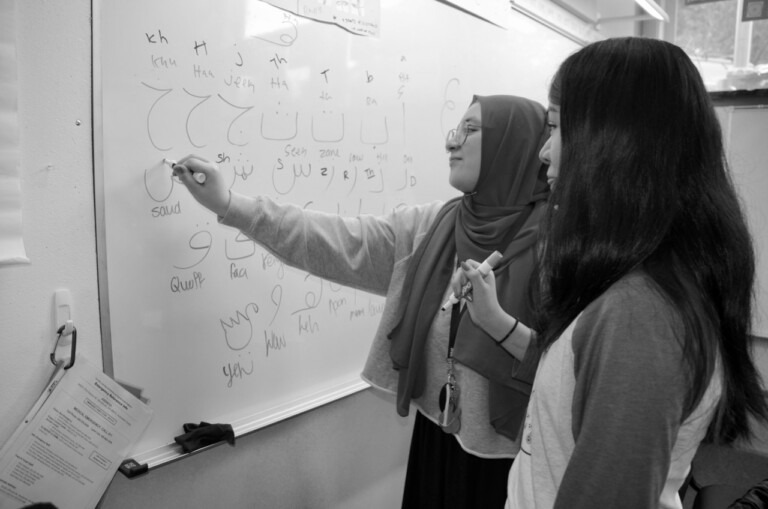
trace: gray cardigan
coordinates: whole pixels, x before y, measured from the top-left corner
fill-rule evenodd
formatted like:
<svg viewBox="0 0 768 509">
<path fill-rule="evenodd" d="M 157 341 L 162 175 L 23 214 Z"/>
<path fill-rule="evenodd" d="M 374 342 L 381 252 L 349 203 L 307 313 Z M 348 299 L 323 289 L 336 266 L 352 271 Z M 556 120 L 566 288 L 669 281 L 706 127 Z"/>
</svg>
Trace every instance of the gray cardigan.
<svg viewBox="0 0 768 509">
<path fill-rule="evenodd" d="M 421 205 L 399 207 L 390 213 L 382 216 L 364 215 L 349 217 L 304 209 L 290 204 L 279 204 L 267 197 L 249 197 L 232 193 L 230 207 L 220 222 L 240 230 L 287 264 L 333 282 L 386 297 L 384 308 L 362 375 L 364 380 L 376 387 L 393 393 L 397 390 L 398 373 L 392 366 L 387 335 L 399 321 L 398 308 L 403 295 L 405 277 L 414 252 L 425 236 L 444 203 L 439 201 Z M 467 367 L 457 363 L 456 374 L 461 390 L 462 424 L 457 439 L 467 452 L 485 458 L 514 457 L 519 447 L 517 443 L 495 432 L 489 423 L 488 408 L 488 380 Z M 438 418 L 437 395 L 445 379 L 445 358 L 447 347 L 450 313 L 437 313 L 427 338 L 425 367 L 427 380 L 425 393 L 411 402 L 426 416 L 436 423 Z"/>
</svg>

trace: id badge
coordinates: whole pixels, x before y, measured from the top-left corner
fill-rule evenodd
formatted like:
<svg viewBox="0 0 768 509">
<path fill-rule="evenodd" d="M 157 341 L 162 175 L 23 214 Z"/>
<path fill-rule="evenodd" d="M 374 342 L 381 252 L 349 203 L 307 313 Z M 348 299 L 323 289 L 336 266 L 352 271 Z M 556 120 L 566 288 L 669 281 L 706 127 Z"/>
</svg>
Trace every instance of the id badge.
<svg viewBox="0 0 768 509">
<path fill-rule="evenodd" d="M 455 434 L 459 432 L 460 428 L 460 418 L 461 410 L 458 405 L 458 399 L 459 393 L 458 388 L 455 384 L 447 383 L 441 388 L 439 402 L 441 412 L 439 416 L 439 423 L 444 432 L 451 434 Z"/>
</svg>

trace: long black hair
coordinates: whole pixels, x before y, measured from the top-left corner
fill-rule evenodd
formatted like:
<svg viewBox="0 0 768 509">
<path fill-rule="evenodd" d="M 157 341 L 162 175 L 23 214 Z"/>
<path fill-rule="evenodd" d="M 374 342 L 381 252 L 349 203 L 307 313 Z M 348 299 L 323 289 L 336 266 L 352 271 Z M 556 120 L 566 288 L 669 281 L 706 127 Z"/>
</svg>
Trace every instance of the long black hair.
<svg viewBox="0 0 768 509">
<path fill-rule="evenodd" d="M 633 269 L 645 270 L 678 313 L 684 326 L 680 339 L 692 388 L 687 401 L 686 416 L 698 404 L 714 371 L 719 351 L 724 377 L 723 393 L 708 439 L 726 442 L 749 436 L 749 414 L 765 419 L 768 413 L 759 378 L 751 357 L 749 332 L 755 265 L 751 238 L 727 167 L 719 122 L 698 71 L 681 48 L 663 41 L 640 38 L 618 38 L 592 43 L 566 59 L 557 72 L 550 91 L 550 103 L 559 105 L 562 148 L 560 170 L 543 230 L 539 283 L 541 347 L 550 346 L 586 306 Z"/>
</svg>

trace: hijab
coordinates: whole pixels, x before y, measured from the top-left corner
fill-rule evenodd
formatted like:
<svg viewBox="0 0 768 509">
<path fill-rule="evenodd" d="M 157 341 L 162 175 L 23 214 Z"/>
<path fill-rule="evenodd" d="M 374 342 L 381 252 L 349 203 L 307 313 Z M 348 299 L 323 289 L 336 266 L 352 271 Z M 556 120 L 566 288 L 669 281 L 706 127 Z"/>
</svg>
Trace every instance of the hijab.
<svg viewBox="0 0 768 509">
<path fill-rule="evenodd" d="M 427 334 L 455 269 L 455 261 L 470 259 L 481 261 L 496 249 L 504 255 L 494 272 L 499 301 L 505 311 L 525 322 L 531 315 L 527 305 L 528 282 L 533 264 L 532 250 L 537 238 L 539 220 L 542 216 L 549 190 L 546 180 L 547 167 L 537 157 L 548 136 L 545 109 L 538 103 L 521 97 L 497 95 L 493 96 L 474 96 L 473 101 L 480 103 L 482 137 L 480 173 L 474 191 L 447 202 L 438 213 L 424 240 L 416 250 L 406 275 L 404 296 L 400 304 L 400 320 L 390 333 L 390 353 L 394 367 L 398 372 L 397 407 L 399 415 L 407 415 L 411 399 L 422 394 L 425 381 L 422 365 Z M 463 313 L 458 326 L 454 351 L 455 358 L 490 380 L 489 401 L 491 423 L 497 431 L 514 439 L 525 412 L 532 378 L 522 380 L 512 375 L 517 361 L 494 343 L 484 331 L 473 323 L 468 313 Z"/>
</svg>

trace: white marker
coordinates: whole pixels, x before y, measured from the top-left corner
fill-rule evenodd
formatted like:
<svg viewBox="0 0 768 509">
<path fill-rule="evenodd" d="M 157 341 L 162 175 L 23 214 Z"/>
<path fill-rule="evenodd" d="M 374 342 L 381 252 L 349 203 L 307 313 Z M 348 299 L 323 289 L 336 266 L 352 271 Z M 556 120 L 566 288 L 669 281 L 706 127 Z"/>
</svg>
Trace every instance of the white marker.
<svg viewBox="0 0 768 509">
<path fill-rule="evenodd" d="M 201 172 L 193 172 L 189 170 L 191 174 L 195 181 L 202 185 L 206 180 L 206 174 Z M 165 158 L 164 157 L 163 162 L 173 168 L 177 163 L 177 161 Z"/>
<path fill-rule="evenodd" d="M 503 256 L 500 252 L 495 251 L 484 261 L 483 261 L 477 269 L 484 279 L 489 274 L 502 258 Z M 441 310 L 445 311 L 449 307 L 457 303 L 462 299 L 466 298 L 472 293 L 472 286 L 470 282 L 467 282 L 461 289 L 459 297 L 452 293 L 445 303 L 441 306 Z"/>
</svg>

